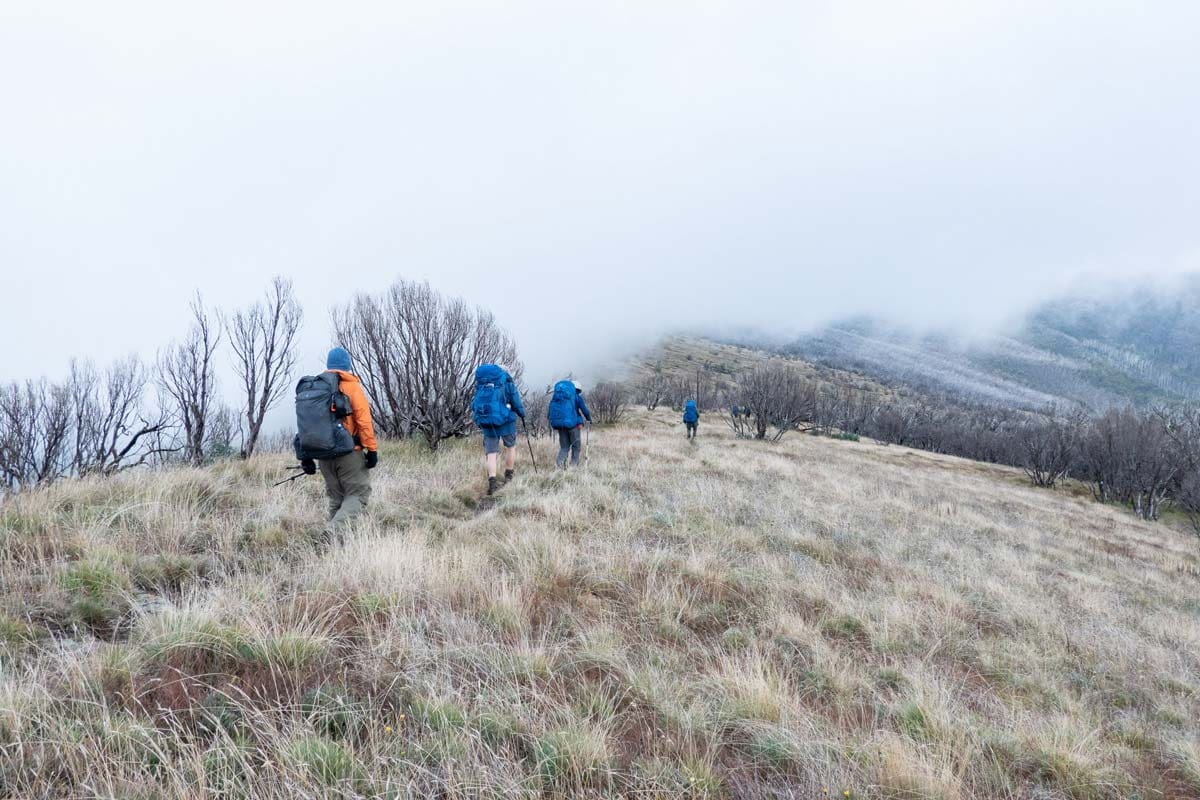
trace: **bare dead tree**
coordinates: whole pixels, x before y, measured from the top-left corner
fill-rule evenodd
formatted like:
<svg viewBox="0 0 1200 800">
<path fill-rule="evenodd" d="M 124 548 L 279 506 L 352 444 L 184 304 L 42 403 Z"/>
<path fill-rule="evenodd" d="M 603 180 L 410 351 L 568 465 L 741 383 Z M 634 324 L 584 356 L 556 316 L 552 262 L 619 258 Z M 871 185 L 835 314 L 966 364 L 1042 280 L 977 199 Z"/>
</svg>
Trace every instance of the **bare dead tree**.
<svg viewBox="0 0 1200 800">
<path fill-rule="evenodd" d="M 517 382 L 522 371 L 514 341 L 498 324 L 491 313 L 479 308 L 472 309 L 460 299 L 445 299 L 427 284 L 400 280 L 381 297 L 359 295 L 348 305 L 333 311 L 333 323 L 338 342 L 350 352 L 373 403 L 378 432 L 392 436 L 422 435 L 432 451 L 446 438 L 464 435 L 472 428 L 471 402 L 474 392 L 474 370 L 481 363 L 504 363 Z"/>
<path fill-rule="evenodd" d="M 7 492 L 49 483 L 69 473 L 71 450 L 71 415 L 70 396 L 65 386 L 39 379 L 27 381 L 23 384 L 13 383 L 0 389 L 0 472 Z"/>
<path fill-rule="evenodd" d="M 140 359 L 131 356 L 112 364 L 102 376 L 90 363 L 72 362 L 68 384 L 73 418 L 74 446 L 72 469 L 77 475 L 108 474 L 148 463 L 151 459 L 165 454 L 159 435 L 169 431 L 173 422 L 163 408 L 149 410 L 144 403 L 145 386 L 149 383 L 147 371 Z"/>
<path fill-rule="evenodd" d="M 622 383 L 609 381 L 598 383 L 588 394 L 588 406 L 593 416 L 594 421 L 600 424 L 616 424 L 623 418 L 628 398 L 628 390 Z"/>
<path fill-rule="evenodd" d="M 644 404 L 649 411 L 654 411 L 669 393 L 669 380 L 661 363 L 656 363 L 651 370 L 636 382 L 635 387 L 639 403 Z"/>
<path fill-rule="evenodd" d="M 191 328 L 184 339 L 169 346 L 159 359 L 159 385 L 171 402 L 183 434 L 182 450 L 185 461 L 194 465 L 203 464 L 205 453 L 206 429 L 213 411 L 216 384 L 214 357 L 222 336 L 220 320 L 205 309 L 201 297 L 197 293 L 191 305 L 193 321 Z"/>
<path fill-rule="evenodd" d="M 244 309 L 237 311 L 227 322 L 227 330 L 244 397 L 245 437 L 241 455 L 247 458 L 254 453 L 267 413 L 284 395 L 288 387 L 288 379 L 296 363 L 295 342 L 303 317 L 302 310 L 294 295 L 292 282 L 277 275 L 272 281 L 265 298 Z"/>
<path fill-rule="evenodd" d="M 399 362 L 401 347 L 389 314 L 387 295 L 377 296 L 358 294 L 345 306 L 333 309 L 331 316 L 336 339 L 352 355 L 355 371 L 371 401 L 374 428 L 378 435 L 394 438 L 407 438 L 414 432 L 412 410 L 401 397 L 400 387 L 405 377 L 405 365 Z"/>
</svg>

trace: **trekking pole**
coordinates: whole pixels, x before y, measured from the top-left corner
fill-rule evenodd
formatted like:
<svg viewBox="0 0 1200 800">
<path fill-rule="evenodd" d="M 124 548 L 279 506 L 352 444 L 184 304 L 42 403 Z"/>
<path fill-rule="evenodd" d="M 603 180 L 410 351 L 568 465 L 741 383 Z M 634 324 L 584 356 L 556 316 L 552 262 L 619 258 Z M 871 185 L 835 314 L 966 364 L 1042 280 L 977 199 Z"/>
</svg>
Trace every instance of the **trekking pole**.
<svg viewBox="0 0 1200 800">
<path fill-rule="evenodd" d="M 538 470 L 530 436 L 524 418 L 522 418 L 522 427 L 525 434 L 531 457 L 531 463 L 537 475 Z"/>
<path fill-rule="evenodd" d="M 302 470 L 296 474 L 277 482 L 273 484 L 271 488 L 293 481 L 305 475 L 302 465 L 295 465 L 297 466 L 287 468 L 289 471 L 294 470 Z"/>
<path fill-rule="evenodd" d="M 585 436 L 584 459 L 585 468 L 590 464 L 590 431 L 593 424 L 588 420 Z"/>
<path fill-rule="evenodd" d="M 521 418 L 521 426 L 526 434 L 526 444 L 529 445 L 529 463 L 533 465 L 533 473 L 534 475 L 538 474 L 538 459 L 534 458 L 533 453 L 533 439 L 529 439 L 529 426 L 524 423 L 524 417 Z"/>
</svg>

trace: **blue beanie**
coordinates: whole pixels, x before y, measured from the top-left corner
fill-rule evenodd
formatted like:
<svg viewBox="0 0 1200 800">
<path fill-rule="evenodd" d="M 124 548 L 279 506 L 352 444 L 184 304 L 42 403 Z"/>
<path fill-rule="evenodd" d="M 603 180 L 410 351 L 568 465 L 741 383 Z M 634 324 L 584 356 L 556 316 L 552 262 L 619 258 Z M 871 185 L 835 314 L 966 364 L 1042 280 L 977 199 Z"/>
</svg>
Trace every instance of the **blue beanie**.
<svg viewBox="0 0 1200 800">
<path fill-rule="evenodd" d="M 340 347 L 336 347 L 329 351 L 327 359 L 326 368 L 332 370 L 351 371 L 351 361 L 350 354 L 344 349 Z"/>
</svg>

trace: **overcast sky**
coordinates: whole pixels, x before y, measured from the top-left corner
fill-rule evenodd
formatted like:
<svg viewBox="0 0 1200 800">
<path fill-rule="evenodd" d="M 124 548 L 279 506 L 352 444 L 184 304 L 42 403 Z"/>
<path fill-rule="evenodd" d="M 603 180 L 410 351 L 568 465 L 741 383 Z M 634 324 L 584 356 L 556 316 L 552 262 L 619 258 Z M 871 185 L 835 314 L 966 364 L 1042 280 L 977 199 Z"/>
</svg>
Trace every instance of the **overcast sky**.
<svg viewBox="0 0 1200 800">
<path fill-rule="evenodd" d="M 525 3 L 489 3 L 0 3 L 0 321 L 5 379 L 63 372 L 72 354 L 105 361 L 135 349 L 147 355 L 184 330 L 188 296 L 197 288 L 214 304 L 231 307 L 258 295 L 276 272 L 292 277 L 306 309 L 305 363 L 317 368 L 328 341 L 328 306 L 406 275 L 488 307 L 517 335 L 532 378 L 550 377 L 671 326 L 746 325 L 789 331 L 848 313 L 879 313 L 924 324 L 986 326 L 1075 281 L 1200 269 L 1200 2 L 993 2 L 685 2 Z"/>
</svg>

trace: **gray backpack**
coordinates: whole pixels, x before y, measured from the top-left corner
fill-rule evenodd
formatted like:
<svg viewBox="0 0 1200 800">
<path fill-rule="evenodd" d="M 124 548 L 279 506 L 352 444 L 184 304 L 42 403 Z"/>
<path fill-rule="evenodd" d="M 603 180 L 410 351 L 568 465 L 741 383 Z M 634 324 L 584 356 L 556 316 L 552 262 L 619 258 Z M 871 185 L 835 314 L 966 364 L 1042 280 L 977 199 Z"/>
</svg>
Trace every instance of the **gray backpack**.
<svg viewBox="0 0 1200 800">
<path fill-rule="evenodd" d="M 297 385 L 295 400 L 297 424 L 297 433 L 294 440 L 295 454 L 299 460 L 309 459 L 320 460 L 337 458 L 353 451 L 355 447 L 353 439 L 340 421 L 351 413 L 349 398 L 339 390 L 339 379 L 336 373 L 326 372 L 319 375 L 302 377 Z"/>
</svg>

